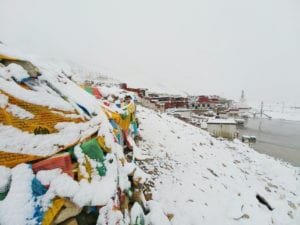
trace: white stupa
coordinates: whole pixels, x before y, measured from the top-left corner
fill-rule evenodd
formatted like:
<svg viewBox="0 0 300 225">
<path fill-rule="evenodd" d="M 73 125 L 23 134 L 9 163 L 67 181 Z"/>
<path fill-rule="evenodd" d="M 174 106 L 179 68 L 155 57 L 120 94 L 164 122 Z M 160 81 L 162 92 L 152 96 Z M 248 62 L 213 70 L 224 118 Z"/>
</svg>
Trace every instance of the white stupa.
<svg viewBox="0 0 300 225">
<path fill-rule="evenodd" d="M 237 108 L 240 110 L 249 110 L 252 108 L 248 106 L 245 96 L 244 91 L 243 89 L 242 92 L 239 102 L 237 104 Z"/>
</svg>

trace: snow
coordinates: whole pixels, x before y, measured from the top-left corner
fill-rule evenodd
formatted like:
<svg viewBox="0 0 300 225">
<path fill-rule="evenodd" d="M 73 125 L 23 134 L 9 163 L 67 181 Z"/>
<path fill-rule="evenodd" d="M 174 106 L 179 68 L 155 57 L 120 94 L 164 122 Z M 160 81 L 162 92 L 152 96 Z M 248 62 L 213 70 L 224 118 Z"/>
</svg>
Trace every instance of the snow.
<svg viewBox="0 0 300 225">
<path fill-rule="evenodd" d="M 43 74 L 41 78 L 39 79 L 44 79 L 52 85 L 55 89 L 60 91 L 60 95 L 63 96 L 67 97 L 69 102 L 74 106 L 77 104 L 84 106 L 90 114 L 96 114 L 100 113 L 100 108 L 95 97 L 92 96 L 73 82 L 67 78 L 64 74 L 60 74 L 58 77 L 55 72 L 43 69 L 41 69 L 42 74 Z M 86 100 L 89 99 L 89 101 Z"/>
<path fill-rule="evenodd" d="M 62 170 L 58 168 L 59 169 L 46 170 L 42 170 L 38 171 L 38 173 L 36 175 L 37 179 L 44 185 L 46 186 L 50 185 L 50 182 L 56 177 L 60 174 L 61 174 Z"/>
<path fill-rule="evenodd" d="M 142 170 L 138 167 L 135 167 L 137 168 L 135 169 L 133 178 L 134 180 L 138 180 L 139 181 L 138 183 L 142 184 L 146 182 L 147 179 L 149 179 L 149 175 L 147 174 Z"/>
<path fill-rule="evenodd" d="M 138 144 L 144 154 L 153 159 L 140 163 L 152 177 L 154 183 L 153 194 L 153 199 L 160 203 L 166 212 L 174 215 L 171 224 L 242 224 L 299 224 L 300 218 L 300 199 L 296 196 L 300 196 L 300 169 L 257 152 L 238 141 L 231 142 L 227 141 L 219 141 L 211 137 L 208 133 L 165 114 L 159 114 L 139 106 L 137 115 L 140 121 L 140 134 L 143 140 Z M 256 200 L 256 194 L 263 196 L 275 209 L 270 211 Z M 298 208 L 293 210 L 287 202 L 292 201 Z M 288 214 L 292 214 L 291 218 Z"/>
<path fill-rule="evenodd" d="M 75 114 L 67 114 L 57 111 L 51 111 L 51 112 L 65 117 L 72 118 L 82 118 L 82 116 Z"/>
<path fill-rule="evenodd" d="M 102 182 L 98 182 L 96 181 L 92 182 L 93 190 L 93 196 L 91 200 L 91 204 L 94 205 L 106 205 L 109 200 L 114 196 L 115 196 L 116 184 L 116 180 L 112 180 L 111 178 L 109 179 L 107 175 L 106 177 L 107 179 L 103 179 L 103 181 Z"/>
<path fill-rule="evenodd" d="M 131 77 L 127 76 L 125 82 L 127 83 L 129 87 L 136 88 L 147 88 L 151 93 L 164 94 L 168 94 L 176 96 L 185 96 L 188 94 L 183 90 L 182 90 L 169 86 L 171 85 L 165 84 L 159 80 L 153 80 L 148 78 L 138 77 L 130 78 Z M 119 79 L 124 81 L 124 80 L 125 79 L 120 77 Z"/>
<path fill-rule="evenodd" d="M 11 173 L 10 169 L 3 166 L 0 166 L 0 193 L 6 192 L 8 190 L 10 182 L 11 177 Z"/>
<path fill-rule="evenodd" d="M 1 149 L 11 152 L 19 152 L 37 155 L 48 155 L 53 153 L 58 150 L 56 146 L 64 146 L 69 145 L 75 142 L 79 139 L 84 139 L 99 129 L 99 124 L 105 117 L 104 113 L 100 110 L 100 106 L 94 98 L 71 81 L 62 74 L 58 75 L 48 71 L 43 71 L 43 75 L 39 77 L 41 82 L 30 86 L 35 88 L 35 90 L 28 90 L 21 87 L 11 79 L 11 72 L 5 70 L 6 68 L 1 68 L 0 75 L 0 89 L 15 97 L 30 103 L 60 110 L 63 110 L 71 112 L 77 111 L 82 112 L 81 117 L 84 115 L 78 104 L 84 107 L 91 114 L 100 115 L 85 123 L 60 123 L 55 126 L 61 132 L 44 136 L 40 135 L 38 136 L 21 131 L 11 126 L 2 125 L 0 129 L 0 149 Z M 34 115 L 19 107 L 8 103 L 8 96 L 1 94 L 0 97 L 0 104 L 1 108 L 4 108 L 13 115 L 23 119 L 30 119 L 34 117 Z M 74 118 L 76 114 L 66 116 Z M 54 91 L 61 90 L 58 94 Z M 15 138 L 17 136 L 20 138 Z"/>
<path fill-rule="evenodd" d="M 129 136 L 127 139 L 130 145 L 132 146 L 133 150 L 133 160 L 145 160 L 147 157 L 144 155 L 143 154 L 136 144 L 135 143 L 133 139 L 131 139 L 133 138 Z"/>
<path fill-rule="evenodd" d="M 136 167 L 136 165 L 132 163 L 125 163 L 124 167 L 119 165 L 119 185 L 122 190 L 126 190 L 126 189 L 130 188 L 131 185 L 127 177 L 128 175 L 132 174 L 134 170 Z"/>
<path fill-rule="evenodd" d="M 150 208 L 150 213 L 147 215 L 146 220 L 146 224 L 157 225 L 170 225 L 170 223 L 169 221 L 163 212 L 163 210 L 160 204 L 154 201 L 149 201 L 148 204 L 149 210 Z"/>
<path fill-rule="evenodd" d="M 0 73 L 0 89 L 11 95 L 15 97 L 33 104 L 44 106 L 49 106 L 47 107 L 73 112 L 74 108 L 68 103 L 62 99 L 45 92 L 37 92 L 29 90 L 26 90 L 20 86 L 12 80 L 7 80 L 3 78 Z"/>
<path fill-rule="evenodd" d="M 79 188 L 79 184 L 71 178 L 71 177 L 64 173 L 54 178 L 51 182 L 49 191 L 53 191 L 57 196 L 70 198 L 72 197 L 78 192 Z"/>
<path fill-rule="evenodd" d="M 14 78 L 17 82 L 21 82 L 26 79 L 30 77 L 27 72 L 27 71 L 22 68 L 24 67 L 21 67 L 21 66 L 14 63 L 9 64 L 6 68 L 2 68 L 5 69 L 7 71 L 7 75 Z"/>
<path fill-rule="evenodd" d="M 31 134 L 27 132 L 23 132 L 18 129 L 11 126 L 0 124 L 0 148 L 8 152 L 23 153 L 35 155 L 45 156 L 53 154 L 58 150 L 57 146 L 67 146 L 76 142 L 80 139 L 84 139 L 97 131 L 99 128 L 101 121 L 99 117 L 95 117 L 88 122 L 82 123 L 58 123 L 55 128 L 59 130 L 59 132 L 46 135 L 37 135 Z"/>
<path fill-rule="evenodd" d="M 84 179 L 79 182 L 80 188 L 77 193 L 73 196 L 73 200 L 78 206 L 91 205 L 91 200 L 93 197 L 93 190 L 94 186 L 90 186 L 92 185 L 85 179 Z"/>
<path fill-rule="evenodd" d="M 283 103 L 278 103 L 266 102 L 268 103 L 264 103 L 263 108 L 264 113 L 268 114 L 267 115 L 272 117 L 272 119 L 280 119 L 294 121 L 300 121 L 300 105 L 295 103 L 287 103 L 281 102 Z M 253 104 L 254 108 L 257 113 L 260 113 L 260 104 Z"/>
<path fill-rule="evenodd" d="M 8 104 L 7 111 L 11 113 L 12 115 L 21 119 L 30 119 L 34 118 L 34 115 L 31 113 L 16 105 L 10 104 Z"/>
<path fill-rule="evenodd" d="M 121 212 L 116 210 L 112 210 L 112 209 L 114 206 L 114 204 L 112 200 L 110 200 L 106 206 L 100 209 L 99 214 L 98 220 L 97 221 L 97 225 L 101 225 L 105 224 L 107 225 L 111 225 L 120 224 L 118 225 L 128 224 L 124 222 L 123 216 Z"/>
<path fill-rule="evenodd" d="M 114 191 L 116 190 L 117 184 L 117 173 L 116 175 L 117 167 L 117 161 L 113 154 L 107 154 L 106 157 L 106 161 L 105 165 L 107 170 L 106 176 L 102 177 L 95 173 L 92 174 L 92 180 L 90 183 L 85 179 L 84 179 L 79 182 L 72 181 L 70 177 L 66 176 L 61 178 L 55 181 L 57 185 L 53 186 L 53 182 L 51 182 L 50 187 L 51 191 L 56 193 L 62 197 L 68 197 L 72 199 L 74 203 L 80 206 L 89 205 L 105 205 L 109 200 L 109 199 L 115 195 Z M 80 164 L 84 164 L 84 157 L 88 157 L 82 154 L 81 147 L 77 146 L 75 148 L 75 154 Z M 96 168 L 97 164 L 98 163 L 89 158 L 89 160 L 93 168 Z M 69 187 L 62 189 L 61 187 L 65 182 L 69 182 Z M 67 189 L 75 190 L 69 193 Z M 83 171 L 84 167 L 80 167 L 80 171 Z M 87 173 L 85 178 L 89 176 Z M 110 161 L 112 163 L 106 163 Z"/>
<path fill-rule="evenodd" d="M 35 223 L 34 219 L 30 217 L 34 212 L 34 205 L 31 192 L 31 183 L 34 176 L 32 170 L 27 164 L 21 164 L 13 168 L 11 172 L 12 176 L 12 180 L 10 188 L 8 194 L 4 200 L 0 202 L 0 224 L 10 225 L 23 224 L 30 225 L 30 224 L 34 225 Z"/>
<path fill-rule="evenodd" d="M 110 87 L 100 86 L 102 87 L 98 87 L 102 96 L 107 97 L 111 95 L 118 96 L 122 94 L 123 92 L 123 90 L 117 87 L 112 87 L 108 88 Z"/>
<path fill-rule="evenodd" d="M 294 121 L 300 121 L 300 109 L 292 109 L 292 108 L 288 111 L 284 112 L 272 111 L 266 111 L 268 110 L 264 111 L 274 119 L 280 119 Z"/>
<path fill-rule="evenodd" d="M 234 119 L 209 119 L 207 122 L 207 124 L 236 124 L 236 123 Z"/>
<path fill-rule="evenodd" d="M 130 216 L 131 220 L 131 224 L 133 224 L 138 223 L 136 222 L 142 220 L 142 217 L 144 220 L 144 213 L 140 205 L 138 204 L 140 203 L 135 202 L 131 209 Z"/>
<path fill-rule="evenodd" d="M 4 109 L 8 104 L 8 97 L 6 95 L 0 94 L 0 108 Z"/>
<path fill-rule="evenodd" d="M 83 179 L 79 182 L 72 179 L 71 177 L 64 173 L 60 173 L 60 170 L 55 170 L 41 171 L 37 174 L 37 178 L 41 180 L 42 183 L 50 186 L 50 187 L 42 201 L 43 201 L 44 209 L 48 207 L 50 202 L 53 197 L 57 196 L 70 199 L 77 205 L 81 207 L 85 206 L 94 205 L 106 205 L 110 198 L 114 196 L 117 184 L 116 165 L 116 163 L 106 164 L 107 169 L 107 173 L 105 177 L 101 177 L 98 175 L 94 175 L 93 179 L 89 183 L 87 179 Z M 107 161 L 111 158 L 107 156 Z M 78 153 L 75 154 L 78 156 Z M 77 150 L 78 152 L 78 145 Z"/>
<path fill-rule="evenodd" d="M 102 114 L 98 103 L 95 97 L 92 96 L 69 79 L 66 75 L 66 73 L 71 73 L 69 67 L 65 65 L 60 65 L 43 63 L 36 59 L 32 62 L 38 66 L 42 75 L 38 77 L 38 85 L 32 85 L 29 81 L 28 84 L 33 90 L 26 90 L 21 87 L 10 78 L 14 77 L 17 81 L 21 81 L 29 77 L 26 71 L 20 66 L 15 64 L 11 64 L 7 67 L 0 68 L 0 89 L 13 96 L 21 98 L 21 99 L 30 103 L 45 106 L 51 108 L 74 112 L 74 108 L 78 111 L 83 113 L 81 108 L 77 106 L 79 105 L 83 106 L 87 110 L 90 115 L 95 114 Z M 0 51 L 2 52 L 3 48 L 8 50 L 1 45 Z"/>
</svg>

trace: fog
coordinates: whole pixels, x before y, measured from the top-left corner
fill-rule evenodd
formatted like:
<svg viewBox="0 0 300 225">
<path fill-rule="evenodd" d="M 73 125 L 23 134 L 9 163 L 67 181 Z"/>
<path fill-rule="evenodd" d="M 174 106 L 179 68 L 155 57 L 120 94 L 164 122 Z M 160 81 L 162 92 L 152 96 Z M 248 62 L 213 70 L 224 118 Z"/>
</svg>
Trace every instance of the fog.
<svg viewBox="0 0 300 225">
<path fill-rule="evenodd" d="M 296 0 L 194 0 L 139 0 L 113 1 L 91 0 L 87 1 L 79 0 L 0 0 L 0 41 L 28 53 L 61 60 L 67 60 L 93 68 L 124 80 L 136 80 L 142 86 L 147 86 L 150 82 L 164 85 L 186 91 L 192 94 L 218 94 L 229 98 L 238 99 L 243 89 L 249 101 L 267 101 L 300 103 L 300 1 Z"/>
</svg>

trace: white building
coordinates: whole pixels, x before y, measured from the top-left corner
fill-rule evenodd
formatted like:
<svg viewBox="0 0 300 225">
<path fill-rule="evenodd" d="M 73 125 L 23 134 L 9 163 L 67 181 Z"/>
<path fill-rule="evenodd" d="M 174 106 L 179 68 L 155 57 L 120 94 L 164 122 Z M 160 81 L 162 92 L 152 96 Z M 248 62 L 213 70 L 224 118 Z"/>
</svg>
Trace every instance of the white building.
<svg viewBox="0 0 300 225">
<path fill-rule="evenodd" d="M 207 129 L 208 131 L 212 136 L 233 139 L 236 137 L 237 131 L 237 127 L 236 122 L 232 119 L 209 119 L 207 122 Z"/>
<path fill-rule="evenodd" d="M 193 110 L 189 109 L 179 108 L 181 109 L 168 109 L 166 110 L 167 114 L 177 116 L 188 119 L 191 119 L 191 115 Z"/>
</svg>

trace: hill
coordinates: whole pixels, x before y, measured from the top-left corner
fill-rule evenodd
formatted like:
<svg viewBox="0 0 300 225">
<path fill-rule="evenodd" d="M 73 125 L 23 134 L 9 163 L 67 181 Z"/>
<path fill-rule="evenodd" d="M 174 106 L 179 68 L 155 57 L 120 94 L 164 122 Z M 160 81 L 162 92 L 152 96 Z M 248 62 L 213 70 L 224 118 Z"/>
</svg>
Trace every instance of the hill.
<svg viewBox="0 0 300 225">
<path fill-rule="evenodd" d="M 117 107 L 122 97 L 132 95 L 114 87 L 104 87 L 101 94 L 101 87 L 76 84 L 72 79 L 74 74 L 69 66 L 42 62 L 22 56 L 0 48 L 1 61 L 0 76 L 0 155 L 0 225 L 49 224 L 137 224 L 158 225 L 171 224 L 175 225 L 204 224 L 299 224 L 300 220 L 300 169 L 289 164 L 258 153 L 252 149 L 238 141 L 217 140 L 204 131 L 165 114 L 157 113 L 138 104 L 135 111 L 135 104 L 131 99 L 125 107 Z M 134 125 L 136 115 L 140 129 L 137 134 Z"/>
</svg>

